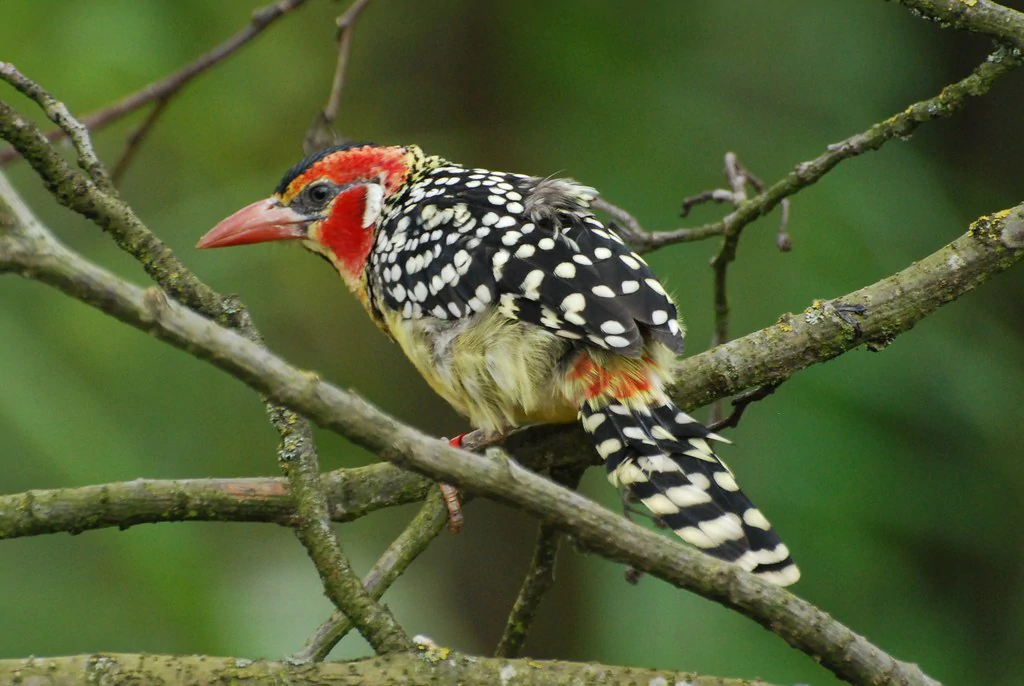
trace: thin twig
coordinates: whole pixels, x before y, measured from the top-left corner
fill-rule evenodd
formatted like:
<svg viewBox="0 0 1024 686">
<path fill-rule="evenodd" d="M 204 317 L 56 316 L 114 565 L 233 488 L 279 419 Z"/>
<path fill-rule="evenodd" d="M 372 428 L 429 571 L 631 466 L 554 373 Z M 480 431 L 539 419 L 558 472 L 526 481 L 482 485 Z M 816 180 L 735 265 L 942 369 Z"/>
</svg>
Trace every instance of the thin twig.
<svg viewBox="0 0 1024 686">
<path fill-rule="evenodd" d="M 507 619 L 503 634 L 495 650 L 495 657 L 514 658 L 520 655 L 542 599 L 554 584 L 554 570 L 561 534 L 556 528 L 546 524 L 540 524 L 533 554 L 528 571 L 523 581 L 512 609 Z"/>
<path fill-rule="evenodd" d="M 543 522 L 539 527 L 533 555 L 529 567 L 507 620 L 503 634 L 495 650 L 495 657 L 515 658 L 520 655 L 533 623 L 541 601 L 554 584 L 555 578 L 555 566 L 561 535 L 557 529 Z M 576 469 L 553 470 L 551 475 L 553 480 L 572 490 L 576 489 L 583 474 L 583 469 Z"/>
<path fill-rule="evenodd" d="M 152 108 L 143 121 L 127 138 L 125 147 L 122 152 L 111 173 L 112 180 L 115 185 L 119 185 L 121 179 L 142 143 L 144 139 L 161 115 L 169 102 L 169 96 L 157 100 Z"/>
<path fill-rule="evenodd" d="M 727 286 L 728 277 L 727 270 L 729 262 L 721 260 L 717 257 L 712 260 L 713 274 L 713 292 L 714 326 L 711 346 L 721 345 L 729 340 L 729 323 L 730 307 Z M 747 200 L 746 188 L 748 183 L 758 186 L 757 190 L 763 190 L 763 184 L 740 163 L 735 153 L 729 151 L 725 156 L 724 163 L 725 173 L 731 189 L 728 194 L 735 209 Z M 723 412 L 722 400 L 718 400 L 711 406 L 710 423 L 717 423 L 721 419 Z M 718 256 L 727 249 L 728 235 L 723 241 Z M 689 208 L 684 200 L 683 211 L 687 212 Z"/>
<path fill-rule="evenodd" d="M 174 95 L 194 78 L 231 55 L 261 33 L 279 19 L 303 4 L 308 0 L 279 0 L 253 12 L 248 25 L 229 39 L 176 72 L 156 81 L 129 95 L 113 105 L 81 117 L 81 123 L 90 131 L 96 131 L 153 101 L 166 100 Z M 14 147 L 0 152 L 0 166 L 4 166 L 19 158 L 19 152 Z M 60 141 L 68 134 L 64 127 L 47 132 L 46 137 L 50 142 Z"/>
<path fill-rule="evenodd" d="M 1020 66 L 1022 60 L 1019 52 L 1005 48 L 999 48 L 962 80 L 944 87 L 938 95 L 918 102 L 862 132 L 827 147 L 827 151 L 814 159 L 798 164 L 792 172 L 763 192 L 751 198 L 722 220 L 697 227 L 662 231 L 645 231 L 632 215 L 600 198 L 592 204 L 595 208 L 607 212 L 620 224 L 618 228 L 624 239 L 639 253 L 645 253 L 668 245 L 693 241 L 719 235 L 734 236 L 749 224 L 768 213 L 790 196 L 815 183 L 842 161 L 879 148 L 894 138 L 906 138 L 922 123 L 949 116 L 959 111 L 972 99 L 985 95 L 998 79 Z M 922 0 L 900 0 L 904 5 L 947 4 Z M 735 245 L 726 259 L 734 259 Z"/>
<path fill-rule="evenodd" d="M 113 187 L 104 167 L 94 150 L 86 127 L 73 117 L 66 106 L 52 96 L 36 83 L 25 76 L 11 63 L 0 62 L 0 78 L 34 101 L 44 112 L 50 120 L 58 126 L 71 140 L 76 151 L 78 164 L 86 172 L 93 183 L 103 191 L 111 191 Z"/>
<path fill-rule="evenodd" d="M 329 97 L 323 110 L 316 115 L 307 132 L 304 145 L 307 152 L 314 152 L 336 142 L 339 137 L 335 125 L 335 121 L 340 108 L 340 101 L 344 85 L 354 31 L 354 27 L 359 17 L 372 0 L 354 0 L 344 13 L 336 19 L 337 30 L 338 56 Z"/>
<path fill-rule="evenodd" d="M 378 601 L 390 587 L 428 546 L 431 541 L 440 533 L 448 519 L 447 511 L 439 491 L 433 489 L 412 521 L 381 555 L 363 580 L 365 588 Z M 342 612 L 336 610 L 316 631 L 301 651 L 288 658 L 288 662 L 297 664 L 323 661 L 337 643 L 352 629 L 352 624 Z"/>
<path fill-rule="evenodd" d="M 615 228 L 632 247 L 639 252 L 648 252 L 659 247 L 670 244 L 692 242 L 721 235 L 726 231 L 722 222 L 701 227 L 651 232 L 644 230 L 637 219 L 629 212 L 603 198 L 596 198 L 591 204 L 593 208 L 609 214 L 615 222 Z"/>
<path fill-rule="evenodd" d="M 779 381 L 767 384 L 733 399 L 731 403 L 734 409 L 732 413 L 726 418 L 719 420 L 708 426 L 709 430 L 716 432 L 726 428 L 734 428 L 738 425 L 741 418 L 746 409 L 753 403 L 764 399 L 773 394 L 783 382 Z"/>
</svg>

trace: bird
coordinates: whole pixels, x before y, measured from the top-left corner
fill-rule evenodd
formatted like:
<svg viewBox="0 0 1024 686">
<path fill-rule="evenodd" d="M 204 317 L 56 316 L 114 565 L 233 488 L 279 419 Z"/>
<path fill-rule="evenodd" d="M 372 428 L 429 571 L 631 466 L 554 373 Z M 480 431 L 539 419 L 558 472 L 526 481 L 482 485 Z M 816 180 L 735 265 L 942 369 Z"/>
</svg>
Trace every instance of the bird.
<svg viewBox="0 0 1024 686">
<path fill-rule="evenodd" d="M 710 441 L 726 441 L 676 406 L 666 390 L 674 381 L 673 364 L 683 350 L 684 334 L 675 302 L 642 257 L 591 210 L 598 191 L 571 179 L 500 172 L 460 165 L 411 145 L 345 143 L 313 153 L 287 170 L 271 197 L 254 202 L 221 221 L 198 242 L 197 248 L 212 248 L 291 240 L 330 262 L 377 326 L 393 339 L 433 389 L 488 437 L 501 438 L 519 426 L 579 421 L 605 465 L 610 483 L 645 505 L 656 518 L 689 544 L 777 585 L 792 585 L 801 575 L 787 548 L 762 513 L 739 488 L 732 472 L 716 454 Z"/>
</svg>

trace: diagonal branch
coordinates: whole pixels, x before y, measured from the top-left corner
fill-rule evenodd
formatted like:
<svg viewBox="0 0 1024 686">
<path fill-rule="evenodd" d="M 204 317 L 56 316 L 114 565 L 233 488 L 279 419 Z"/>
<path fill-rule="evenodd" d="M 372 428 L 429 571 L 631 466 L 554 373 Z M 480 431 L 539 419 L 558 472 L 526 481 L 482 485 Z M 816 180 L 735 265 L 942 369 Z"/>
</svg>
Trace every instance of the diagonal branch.
<svg viewBox="0 0 1024 686">
<path fill-rule="evenodd" d="M 54 119 L 72 135 L 82 165 L 93 179 L 82 178 L 49 144 L 36 127 L 19 116 L 8 106 L 0 101 L 0 135 L 22 153 L 62 204 L 96 222 L 114 237 L 120 247 L 138 260 L 154 281 L 187 306 L 240 331 L 246 339 L 258 346 L 262 339 L 245 309 L 234 299 L 221 296 L 194 275 L 155 234 L 150 231 L 116 193 L 105 170 L 92 153 L 87 135 L 77 136 L 84 130 L 64 108 Z M 280 436 L 279 463 L 289 481 L 297 515 L 296 533 L 316 567 L 328 596 L 338 609 L 344 609 L 377 653 L 411 648 L 411 641 L 388 610 L 368 594 L 343 553 L 339 540 L 331 526 L 327 500 L 319 483 L 319 460 L 309 422 L 291 409 L 265 401 L 268 418 Z M 0 197 L 5 197 L 24 235 L 31 240 L 57 242 L 33 217 L 4 178 L 0 175 Z M 27 80 L 10 65 L 0 65 L 0 77 L 16 84 L 49 112 L 50 96 L 40 87 Z"/>
<path fill-rule="evenodd" d="M 796 165 L 794 170 L 766 190 L 739 204 L 735 211 L 719 221 L 698 227 L 650 232 L 643 229 L 635 218 L 626 211 L 600 199 L 593 206 L 610 214 L 617 221 L 623 238 L 638 252 L 645 253 L 671 244 L 694 241 L 718 235 L 725 236 L 723 247 L 715 259 L 715 264 L 734 261 L 741 231 L 749 224 L 768 213 L 790 196 L 818 181 L 842 161 L 878 149 L 895 138 L 906 138 L 923 123 L 955 114 L 971 100 L 987 93 L 996 80 L 1020 66 L 1022 59 L 1018 51 L 1001 48 L 993 53 L 969 75 L 960 81 L 947 86 L 936 96 L 916 103 L 862 132 L 829 146 L 826 151 L 814 159 Z"/>
<path fill-rule="evenodd" d="M 503 634 L 495 651 L 495 657 L 504 658 L 514 658 L 520 655 L 542 599 L 554 584 L 554 571 L 561 533 L 550 525 L 542 523 L 539 528 L 531 562 L 505 626 Z"/>
<path fill-rule="evenodd" d="M 957 29 L 962 29 L 987 35 L 1010 44 L 1019 50 L 1024 50 L 1024 13 L 998 4 L 989 0 L 897 0 L 901 4 L 922 16 L 933 19 Z"/>
<path fill-rule="evenodd" d="M 432 489 L 417 515 L 400 535 L 389 546 L 366 575 L 364 585 L 373 597 L 379 600 L 387 590 L 440 532 L 448 521 L 448 511 L 438 489 Z M 334 647 L 352 628 L 352 623 L 341 611 L 334 613 L 322 624 L 300 652 L 290 657 L 289 662 L 298 664 L 323 661 Z"/>
<path fill-rule="evenodd" d="M 495 652 L 495 657 L 514 658 L 520 655 L 535 618 L 541 601 L 554 584 L 555 578 L 555 565 L 560 542 L 561 532 L 548 524 L 542 523 L 539 527 L 533 555 L 527 572 L 506 622 L 506 626 Z M 554 481 L 572 490 L 577 488 L 587 465 L 564 469 L 552 470 L 551 476 Z"/>
</svg>

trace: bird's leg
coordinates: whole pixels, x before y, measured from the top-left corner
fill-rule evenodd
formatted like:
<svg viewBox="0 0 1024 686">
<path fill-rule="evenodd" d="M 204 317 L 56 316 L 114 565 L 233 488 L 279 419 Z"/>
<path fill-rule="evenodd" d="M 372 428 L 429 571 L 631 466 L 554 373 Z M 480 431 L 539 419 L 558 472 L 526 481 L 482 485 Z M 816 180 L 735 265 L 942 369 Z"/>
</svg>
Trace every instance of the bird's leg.
<svg viewBox="0 0 1024 686">
<path fill-rule="evenodd" d="M 448 510 L 448 529 L 454 534 L 460 533 L 464 519 L 459 498 L 458 491 L 455 487 L 448 483 L 438 483 L 444 501 Z M 456 448 L 462 448 L 462 439 L 467 434 L 463 433 L 456 436 L 448 441 L 449 445 Z"/>
<path fill-rule="evenodd" d="M 449 445 L 456 448 L 472 451 L 501 442 L 507 435 L 508 431 L 486 431 L 479 429 L 471 432 L 461 434 L 449 440 Z M 457 489 L 452 485 L 444 483 L 438 483 L 449 514 L 449 530 L 453 533 L 460 533 L 464 521 Z"/>
</svg>

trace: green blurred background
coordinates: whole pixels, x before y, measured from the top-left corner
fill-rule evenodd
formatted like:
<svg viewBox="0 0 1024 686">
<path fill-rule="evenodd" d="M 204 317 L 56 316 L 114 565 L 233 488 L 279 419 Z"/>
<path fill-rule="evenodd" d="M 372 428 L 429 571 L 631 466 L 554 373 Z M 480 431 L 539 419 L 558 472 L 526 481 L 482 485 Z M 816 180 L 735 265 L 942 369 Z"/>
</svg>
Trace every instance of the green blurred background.
<svg viewBox="0 0 1024 686">
<path fill-rule="evenodd" d="M 342 133 L 374 142 L 412 142 L 466 164 L 538 174 L 566 174 L 592 184 L 651 228 L 676 228 L 681 197 L 722 184 L 721 157 L 730 149 L 766 181 L 968 73 L 991 47 L 986 39 L 940 29 L 891 2 L 597 2 L 377 0 L 358 26 L 342 108 Z M 800 374 L 748 412 L 724 454 L 749 492 L 782 532 L 805 574 L 794 590 L 881 646 L 949 684 L 1019 684 L 1024 664 L 1023 570 L 1024 270 L 1018 268 L 924 321 L 879 355 L 859 350 Z M 329 268 L 297 249 L 264 247 L 200 254 L 191 246 L 218 219 L 271 191 L 283 171 L 300 157 L 305 127 L 325 99 L 334 64 L 333 18 L 345 5 L 314 0 L 176 97 L 123 180 L 123 193 L 149 225 L 203 278 L 220 290 L 241 294 L 273 349 L 431 434 L 450 435 L 466 428 L 369 322 Z M 0 493 L 148 478 L 275 475 L 275 437 L 254 394 L 228 376 L 37 283 L 9 277 L 0 282 Z M 171 524 L 0 542 L 0 658 L 106 650 L 277 658 L 296 650 L 331 609 L 293 533 L 272 525 Z M 781 314 L 876 281 L 960 235 L 973 218 L 1021 201 L 1024 75 L 1017 72 L 955 118 L 925 125 L 911 140 L 844 164 L 792 203 L 793 253 L 780 255 L 773 247 L 777 213 L 749 229 L 730 277 L 736 336 L 769 324 Z M 567 549 L 527 650 L 531 655 L 670 668 L 780 682 L 835 683 L 834 678 L 750 620 L 651 578 L 629 587 L 621 567 Z M 0 8 L 0 53 L 80 113 L 88 113 L 179 67 L 238 30 L 259 2 L 5 0 Z M 487 653 L 496 641 L 530 554 L 535 522 L 506 508 L 476 501 L 461 536 L 443 535 L 386 597 L 403 625 L 458 650 Z M 662 250 L 650 262 L 674 292 L 689 324 L 689 351 L 702 351 L 711 337 L 711 241 Z M 100 230 L 53 204 L 25 164 L 6 171 L 62 240 L 137 284 L 146 277 Z M 404 507 L 340 528 L 346 548 L 363 571 L 416 510 Z M 325 469 L 364 464 L 374 457 L 327 433 L 320 434 Z M 111 164 L 142 113 L 95 136 L 100 155 Z M 598 470 L 590 471 L 582 489 L 611 508 L 618 501 Z M 367 653 L 354 635 L 333 652 L 339 658 Z M 33 108 L 5 86 L 0 96 L 37 120 Z M 692 222 L 712 221 L 723 209 L 700 208 Z"/>
</svg>

